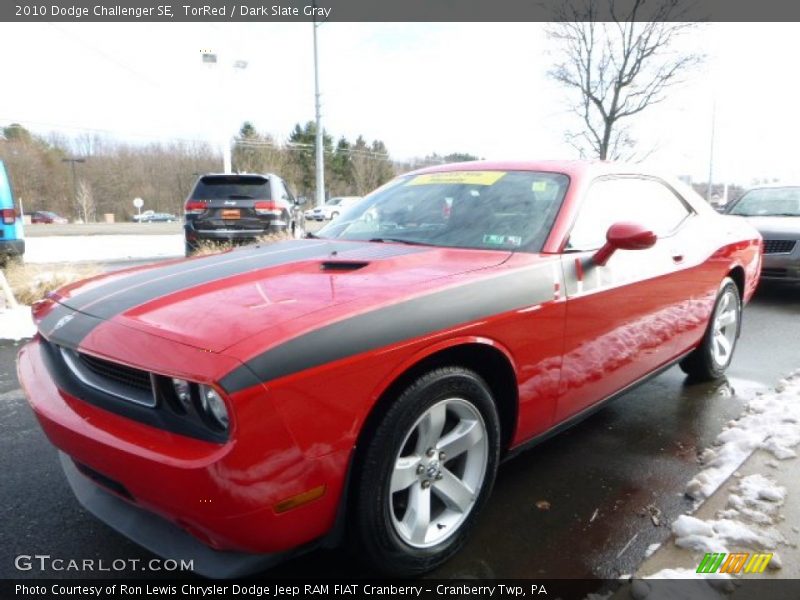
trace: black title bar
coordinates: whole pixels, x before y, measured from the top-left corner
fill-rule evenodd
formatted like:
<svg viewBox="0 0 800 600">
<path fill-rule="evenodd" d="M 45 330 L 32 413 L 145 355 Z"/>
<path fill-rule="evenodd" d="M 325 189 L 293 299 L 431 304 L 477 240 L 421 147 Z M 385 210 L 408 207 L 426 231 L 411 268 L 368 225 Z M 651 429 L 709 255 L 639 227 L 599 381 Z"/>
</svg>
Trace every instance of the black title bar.
<svg viewBox="0 0 800 600">
<path fill-rule="evenodd" d="M 263 2 L 227 0 L 122 0 L 3 0 L 0 4 L 0 21 L 15 22 L 79 22 L 83 21 L 102 22 L 301 22 L 305 21 L 372 22 L 540 22 L 558 20 L 573 20 L 565 9 L 571 2 L 581 8 L 590 2 L 596 20 L 613 20 L 613 11 L 624 16 L 633 4 L 638 5 L 636 20 L 760 22 L 783 21 L 800 21 L 800 3 L 784 0 L 598 0 L 469 0 L 269 0 Z M 665 7 L 673 7 L 665 13 Z"/>
</svg>

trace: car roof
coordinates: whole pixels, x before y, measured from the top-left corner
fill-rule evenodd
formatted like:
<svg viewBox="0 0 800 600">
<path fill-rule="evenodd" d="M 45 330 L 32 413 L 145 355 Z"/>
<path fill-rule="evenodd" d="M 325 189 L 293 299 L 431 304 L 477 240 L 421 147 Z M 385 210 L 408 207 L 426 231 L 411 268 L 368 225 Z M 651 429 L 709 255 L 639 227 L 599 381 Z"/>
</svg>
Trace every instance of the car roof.
<svg viewBox="0 0 800 600">
<path fill-rule="evenodd" d="M 765 184 L 755 185 L 746 189 L 746 191 L 750 191 L 760 189 L 769 189 L 792 188 L 796 188 L 800 187 L 800 182 L 787 182 L 785 183 L 769 183 Z"/>
<path fill-rule="evenodd" d="M 640 175 L 658 178 L 668 183 L 697 211 L 714 212 L 713 208 L 698 195 L 692 189 L 677 178 L 662 171 L 638 164 L 631 164 L 623 162 L 594 160 L 532 160 L 530 161 L 475 161 L 443 164 L 424 168 L 403 174 L 403 176 L 452 171 L 477 171 L 486 170 L 509 171 L 534 171 L 564 174 L 571 179 L 584 181 L 606 175 Z"/>
<path fill-rule="evenodd" d="M 451 163 L 426 167 L 407 173 L 411 175 L 451 171 L 455 170 L 466 171 L 493 170 L 514 171 L 539 171 L 561 173 L 570 176 L 594 176 L 606 174 L 635 174 L 663 176 L 657 172 L 639 165 L 634 165 L 622 162 L 594 160 L 545 160 L 511 161 L 475 161 Z"/>
<path fill-rule="evenodd" d="M 207 173 L 199 176 L 199 179 L 210 178 L 224 178 L 247 177 L 259 177 L 264 179 L 268 179 L 272 177 L 277 177 L 277 175 L 270 173 L 263 174 L 261 173 Z"/>
</svg>

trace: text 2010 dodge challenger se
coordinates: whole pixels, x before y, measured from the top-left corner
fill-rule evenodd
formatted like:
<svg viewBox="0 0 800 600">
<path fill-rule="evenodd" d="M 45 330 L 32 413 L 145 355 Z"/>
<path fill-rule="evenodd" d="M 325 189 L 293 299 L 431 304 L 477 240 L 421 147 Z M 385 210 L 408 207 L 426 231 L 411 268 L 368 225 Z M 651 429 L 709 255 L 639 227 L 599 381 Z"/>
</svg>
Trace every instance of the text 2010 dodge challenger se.
<svg viewBox="0 0 800 600">
<path fill-rule="evenodd" d="M 755 290 L 761 264 L 761 237 L 746 222 L 719 215 L 682 184 L 618 164 L 577 162 L 477 163 L 435 167 L 398 177 L 346 211 L 314 237 L 104 275 L 62 289 L 33 308 L 39 334 L 19 353 L 18 374 L 44 431 L 60 452 L 67 477 L 81 503 L 102 520 L 159 555 L 193 559 L 196 571 L 209 576 L 237 576 L 316 545 L 340 543 L 345 533 L 364 558 L 389 574 L 414 574 L 433 568 L 458 551 L 488 498 L 500 459 L 582 418 L 602 403 L 677 362 L 693 378 L 718 378 L 729 364 L 740 330 L 741 310 Z"/>
</svg>

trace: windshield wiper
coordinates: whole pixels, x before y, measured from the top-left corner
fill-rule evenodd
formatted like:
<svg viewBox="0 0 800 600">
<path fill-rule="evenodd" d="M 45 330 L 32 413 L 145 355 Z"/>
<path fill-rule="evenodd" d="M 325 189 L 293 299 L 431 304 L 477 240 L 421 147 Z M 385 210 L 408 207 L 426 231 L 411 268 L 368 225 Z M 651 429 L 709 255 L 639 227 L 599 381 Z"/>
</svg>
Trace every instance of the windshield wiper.
<svg viewBox="0 0 800 600">
<path fill-rule="evenodd" d="M 389 242 L 389 243 L 393 242 L 406 244 L 411 245 L 430 245 L 423 242 L 399 238 L 383 237 L 378 237 L 367 240 L 370 242 L 376 242 L 380 243 Z"/>
</svg>

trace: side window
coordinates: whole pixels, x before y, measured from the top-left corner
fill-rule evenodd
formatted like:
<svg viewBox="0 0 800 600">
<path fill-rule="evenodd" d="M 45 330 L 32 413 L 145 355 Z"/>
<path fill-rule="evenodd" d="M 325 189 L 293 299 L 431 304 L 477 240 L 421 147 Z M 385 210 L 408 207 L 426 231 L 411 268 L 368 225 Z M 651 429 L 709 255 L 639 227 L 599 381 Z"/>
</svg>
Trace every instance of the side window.
<svg viewBox="0 0 800 600">
<path fill-rule="evenodd" d="M 278 201 L 283 200 L 286 195 L 285 187 L 281 179 L 274 177 L 271 179 L 272 195 L 273 199 L 278 200 Z"/>
<path fill-rule="evenodd" d="M 620 221 L 630 221 L 639 223 L 650 229 L 660 237 L 668 236 L 691 212 L 676 194 L 665 185 L 656 180 L 635 178 L 601 179 L 593 183 L 588 192 L 571 233 L 567 249 L 589 250 L 598 248 L 604 244 L 607 230 L 613 224 Z"/>
</svg>

